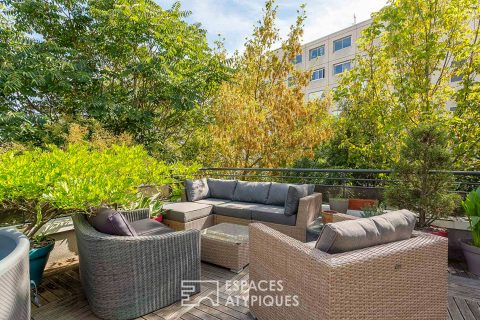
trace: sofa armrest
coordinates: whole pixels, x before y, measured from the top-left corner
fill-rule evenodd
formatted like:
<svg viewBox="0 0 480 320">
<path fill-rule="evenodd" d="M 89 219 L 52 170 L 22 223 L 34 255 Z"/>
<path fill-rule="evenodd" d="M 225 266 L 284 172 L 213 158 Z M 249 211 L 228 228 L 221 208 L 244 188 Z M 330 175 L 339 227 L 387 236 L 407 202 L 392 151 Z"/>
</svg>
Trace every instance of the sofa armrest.
<svg viewBox="0 0 480 320">
<path fill-rule="evenodd" d="M 322 193 L 314 193 L 310 195 L 305 197 L 304 197 L 299 200 L 299 206 L 297 214 L 296 226 L 305 228 L 313 222 L 316 218 L 320 216 L 322 208 Z"/>
<path fill-rule="evenodd" d="M 132 222 L 145 219 L 149 219 L 150 217 L 150 212 L 149 208 L 142 208 L 144 209 L 140 209 L 130 210 L 120 211 L 126 219 L 130 222 Z"/>
</svg>

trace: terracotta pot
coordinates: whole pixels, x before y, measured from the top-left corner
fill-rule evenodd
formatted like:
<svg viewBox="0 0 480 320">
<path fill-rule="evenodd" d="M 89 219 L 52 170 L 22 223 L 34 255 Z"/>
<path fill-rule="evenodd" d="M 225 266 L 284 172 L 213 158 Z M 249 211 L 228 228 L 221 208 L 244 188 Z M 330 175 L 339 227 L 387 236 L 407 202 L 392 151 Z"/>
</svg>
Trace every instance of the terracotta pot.
<svg viewBox="0 0 480 320">
<path fill-rule="evenodd" d="M 332 210 L 324 210 L 326 211 L 322 211 L 322 219 L 324 224 L 328 223 L 332 223 L 333 221 L 333 215 L 339 212 Z"/>
<path fill-rule="evenodd" d="M 163 216 L 164 215 L 160 214 L 158 216 L 153 219 L 159 222 L 162 222 L 163 220 Z"/>
<path fill-rule="evenodd" d="M 462 248 L 465 259 L 467 263 L 468 269 L 471 272 L 477 275 L 480 275 L 480 247 L 473 246 L 471 242 L 471 240 L 463 240 L 460 242 Z"/>
<path fill-rule="evenodd" d="M 349 200 L 348 199 L 340 198 L 330 198 L 329 201 L 330 209 L 341 213 L 346 213 L 348 209 Z"/>
<path fill-rule="evenodd" d="M 348 209 L 353 210 L 361 210 L 366 207 L 377 206 L 378 204 L 378 200 L 370 199 L 349 199 Z"/>
</svg>

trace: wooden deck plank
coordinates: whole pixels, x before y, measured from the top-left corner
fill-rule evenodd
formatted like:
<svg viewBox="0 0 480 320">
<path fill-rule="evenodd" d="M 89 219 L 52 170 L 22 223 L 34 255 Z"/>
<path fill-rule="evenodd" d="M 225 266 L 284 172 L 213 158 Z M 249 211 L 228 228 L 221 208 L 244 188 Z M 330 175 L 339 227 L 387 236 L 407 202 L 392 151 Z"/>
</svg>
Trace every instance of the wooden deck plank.
<svg viewBox="0 0 480 320">
<path fill-rule="evenodd" d="M 178 302 L 139 318 L 145 320 L 174 320 L 178 319 L 189 320 L 249 320 L 253 319 L 248 308 L 248 288 L 230 288 L 226 286 L 226 281 L 249 281 L 248 267 L 237 274 L 226 269 L 202 263 L 202 279 L 209 280 L 218 280 L 220 284 L 220 291 L 217 295 L 215 284 L 202 284 L 200 293 L 192 297 L 192 302 L 201 304 L 194 306 L 183 306 Z M 32 319 L 37 320 L 99 320 L 89 309 L 88 303 L 82 291 L 79 274 L 78 267 L 65 270 L 60 273 L 47 276 L 42 284 L 38 289 L 42 300 L 42 306 L 32 308 Z M 456 263 L 449 265 L 449 294 L 448 305 L 449 311 L 448 320 L 480 320 L 480 281 L 478 277 L 467 272 L 464 265 Z M 242 302 L 238 305 L 227 304 L 228 297 L 240 298 Z M 210 300 L 201 300 L 206 297 L 219 300 L 220 305 L 213 304 Z"/>
<path fill-rule="evenodd" d="M 466 302 L 463 298 L 458 297 L 454 297 L 455 302 L 457 305 L 462 315 L 465 320 L 476 320 L 475 316 L 473 314 L 468 306 Z"/>
</svg>

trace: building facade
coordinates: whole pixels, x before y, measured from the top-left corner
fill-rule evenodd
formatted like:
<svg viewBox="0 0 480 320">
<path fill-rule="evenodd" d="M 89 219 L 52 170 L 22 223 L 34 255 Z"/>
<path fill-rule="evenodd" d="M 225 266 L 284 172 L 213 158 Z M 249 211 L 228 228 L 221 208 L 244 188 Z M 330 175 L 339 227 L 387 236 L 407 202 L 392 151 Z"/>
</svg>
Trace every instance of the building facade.
<svg viewBox="0 0 480 320">
<path fill-rule="evenodd" d="M 353 65 L 353 60 L 359 52 L 356 43 L 357 39 L 361 36 L 363 30 L 371 24 L 372 20 L 369 19 L 336 32 L 303 45 L 301 54 L 296 57 L 293 62 L 297 68 L 304 70 L 311 70 L 312 74 L 309 84 L 305 89 L 305 96 L 308 101 L 322 96 L 324 91 L 334 89 L 338 84 L 339 74 L 350 69 Z M 461 77 L 453 77 L 450 84 L 455 88 L 457 87 Z M 448 101 L 446 108 L 453 111 L 457 105 L 452 101 Z M 332 110 L 335 114 L 340 112 L 340 110 Z"/>
<path fill-rule="evenodd" d="M 305 89 L 306 98 L 310 100 L 321 96 L 325 90 L 337 87 L 338 75 L 352 67 L 352 62 L 355 56 L 358 52 L 356 41 L 361 35 L 362 31 L 371 24 L 371 20 L 367 20 L 326 36 L 305 44 L 302 47 L 302 53 L 297 56 L 294 62 L 297 68 L 312 71 L 311 80 L 309 84 Z"/>
</svg>

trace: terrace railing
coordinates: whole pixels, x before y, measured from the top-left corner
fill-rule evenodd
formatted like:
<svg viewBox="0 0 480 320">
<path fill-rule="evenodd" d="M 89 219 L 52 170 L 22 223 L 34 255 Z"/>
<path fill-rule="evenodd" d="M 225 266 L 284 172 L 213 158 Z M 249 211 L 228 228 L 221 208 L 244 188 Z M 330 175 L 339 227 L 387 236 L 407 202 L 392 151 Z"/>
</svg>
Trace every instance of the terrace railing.
<svg viewBox="0 0 480 320">
<path fill-rule="evenodd" d="M 325 169 L 303 168 L 237 168 L 207 167 L 200 170 L 199 176 L 205 176 L 213 178 L 236 179 L 250 181 L 269 181 L 293 183 L 310 183 L 316 185 L 316 191 L 324 193 L 324 200 L 328 200 L 328 195 L 339 195 L 353 197 L 358 197 L 383 200 L 383 192 L 386 186 L 391 183 L 397 183 L 399 182 L 391 179 L 392 170 L 372 169 Z M 480 171 L 441 171 L 451 173 L 455 176 L 455 184 L 451 191 L 464 194 L 477 187 L 480 186 Z M 438 174 L 440 171 L 431 171 L 431 174 Z"/>
</svg>

